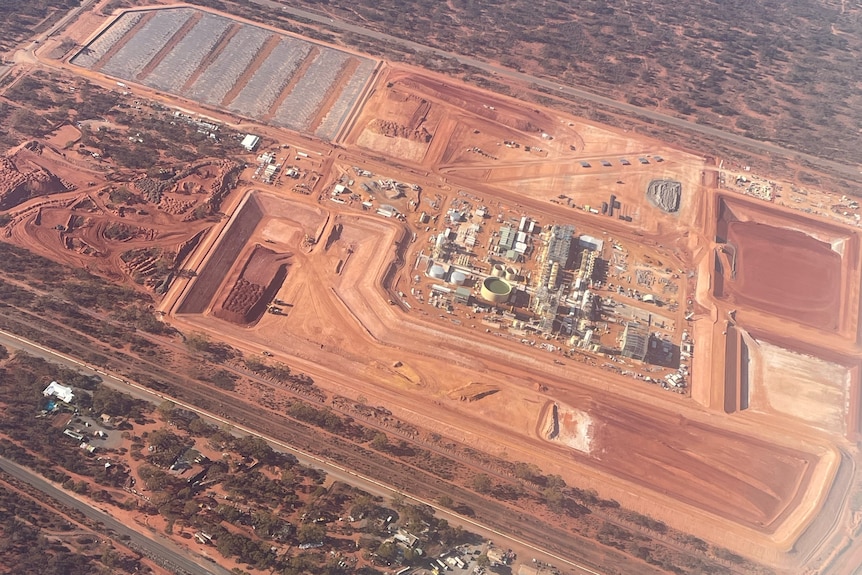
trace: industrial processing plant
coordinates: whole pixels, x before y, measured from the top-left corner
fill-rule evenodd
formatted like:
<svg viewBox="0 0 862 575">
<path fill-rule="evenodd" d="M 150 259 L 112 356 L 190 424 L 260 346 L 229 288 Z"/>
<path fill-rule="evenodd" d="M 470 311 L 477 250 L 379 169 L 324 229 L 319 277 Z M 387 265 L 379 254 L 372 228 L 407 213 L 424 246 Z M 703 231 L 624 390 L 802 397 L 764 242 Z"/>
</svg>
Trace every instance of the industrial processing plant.
<svg viewBox="0 0 862 575">
<path fill-rule="evenodd" d="M 859 345 L 862 272 L 862 208 L 855 198 L 821 189 L 809 163 L 768 155 L 769 166 L 794 169 L 794 182 L 783 182 L 716 148 L 674 130 L 672 142 L 659 140 L 660 121 L 595 111 L 609 126 L 571 113 L 574 89 L 484 60 L 480 66 L 393 39 L 377 45 L 385 31 L 367 28 L 362 4 L 316 3 L 312 10 L 291 3 L 222 1 L 223 12 L 192 5 L 140 7 L 133 1 L 80 4 L 75 22 L 62 20 L 0 65 L 0 108 L 8 150 L 0 160 L 0 205 L 4 242 L 63 264 L 68 279 L 111 288 L 79 295 L 45 280 L 48 261 L 9 254 L 5 329 L 37 334 L 121 376 L 111 385 L 144 393 L 152 386 L 160 403 L 145 439 L 195 431 L 214 459 L 207 481 L 230 482 L 236 496 L 213 503 L 208 489 L 193 493 L 181 520 L 172 505 L 150 505 L 152 480 L 180 489 L 188 475 L 155 469 L 164 454 L 124 437 L 146 476 L 136 489 L 106 486 L 133 528 L 153 527 L 187 549 L 210 554 L 241 547 L 229 567 L 263 575 L 252 555 L 271 556 L 279 568 L 339 572 L 464 569 L 439 548 L 465 536 L 457 527 L 489 528 L 469 545 L 476 562 L 522 560 L 521 575 L 550 575 L 557 572 L 756 575 L 826 574 L 842 557 L 862 558 L 857 509 L 862 429 L 862 352 Z M 185 421 L 193 409 L 223 426 L 267 435 L 323 461 L 338 458 L 332 477 L 259 457 L 257 441 Z M 252 511 L 239 492 L 247 482 L 278 496 Z M 341 498 L 359 477 L 379 513 Z M 68 342 L 55 336 L 69 299 L 93 305 L 70 316 Z M 320 508 L 304 518 L 289 502 L 300 490 Z M 37 263 L 43 278 L 28 288 L 14 266 Z M 268 517 L 283 511 L 292 521 L 267 534 Z M 0 367 L 37 371 L 13 352 Z M 533 30 L 534 35 L 581 24 L 561 21 Z M 223 442 L 251 448 L 228 461 Z M 374 45 L 376 53 L 405 59 L 387 62 L 357 51 Z M 457 3 L 438 3 L 434 17 L 461 10 Z M 835 4 L 834 43 L 846 41 Z M 135 302 L 112 310 L 104 294 Z M 615 61 L 609 73 L 649 64 Z M 72 445 L 64 462 L 90 456 Z M 679 39 L 704 34 L 675 28 Z M 504 536 L 513 551 L 496 553 Z"/>
</svg>

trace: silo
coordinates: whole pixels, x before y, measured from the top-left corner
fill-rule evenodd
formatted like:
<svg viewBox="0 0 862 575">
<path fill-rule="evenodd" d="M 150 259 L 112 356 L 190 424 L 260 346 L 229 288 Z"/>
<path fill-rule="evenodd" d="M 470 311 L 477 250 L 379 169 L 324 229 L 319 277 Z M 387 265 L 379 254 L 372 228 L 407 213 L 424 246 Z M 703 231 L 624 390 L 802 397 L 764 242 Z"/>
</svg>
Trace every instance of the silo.
<svg viewBox="0 0 862 575">
<path fill-rule="evenodd" d="M 466 280 L 466 274 L 463 272 L 455 270 L 450 277 L 450 283 L 456 285 L 460 286 L 464 284 Z"/>
<path fill-rule="evenodd" d="M 492 276 L 485 279 L 482 284 L 480 294 L 482 298 L 490 302 L 497 304 L 505 303 L 509 299 L 512 290 L 511 285 L 501 278 Z"/>
<path fill-rule="evenodd" d="M 495 264 L 492 269 L 491 271 L 491 275 L 495 277 L 504 277 L 505 273 L 505 267 L 501 264 Z"/>
<path fill-rule="evenodd" d="M 517 270 L 511 267 L 507 267 L 505 271 L 505 279 L 513 281 L 517 281 L 518 277 L 518 273 Z"/>
<path fill-rule="evenodd" d="M 430 268 L 429 272 L 429 276 L 435 279 L 444 279 L 446 272 L 442 266 L 435 264 Z"/>
</svg>

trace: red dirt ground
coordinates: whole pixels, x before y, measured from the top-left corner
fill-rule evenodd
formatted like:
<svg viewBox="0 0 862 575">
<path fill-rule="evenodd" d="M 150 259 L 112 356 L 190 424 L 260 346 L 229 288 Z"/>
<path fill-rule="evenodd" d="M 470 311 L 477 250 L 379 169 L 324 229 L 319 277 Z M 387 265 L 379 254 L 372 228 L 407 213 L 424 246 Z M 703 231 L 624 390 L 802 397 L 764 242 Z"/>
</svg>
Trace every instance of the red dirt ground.
<svg viewBox="0 0 862 575">
<path fill-rule="evenodd" d="M 857 320 L 853 313 L 855 297 L 858 289 L 858 235 L 847 229 L 773 211 L 766 213 L 762 206 L 743 203 L 737 200 L 722 197 L 718 201 L 718 217 L 715 234 L 719 242 L 726 242 L 719 256 L 722 272 L 715 275 L 714 296 L 731 304 L 832 332 L 855 333 Z M 732 270 L 735 261 L 735 278 Z"/>
<path fill-rule="evenodd" d="M 687 399 L 648 388 L 617 374 L 569 364 L 559 366 L 528 346 L 494 337 L 469 324 L 444 324 L 416 309 L 409 313 L 387 302 L 393 290 L 409 288 L 414 254 L 409 249 L 390 293 L 380 286 L 393 256 L 391 244 L 410 233 L 412 216 L 403 224 L 329 203 L 314 205 L 317 193 L 289 200 L 266 193 L 248 203 L 253 213 L 218 237 L 211 233 L 190 260 L 206 261 L 192 287 L 181 294 L 181 281 L 168 297 L 183 301 L 179 308 L 163 305 L 180 328 L 203 329 L 246 351 L 270 350 L 332 393 L 379 402 L 410 423 L 471 444 L 481 450 L 533 463 L 580 486 L 591 487 L 629 507 L 742 553 L 774 561 L 791 547 L 822 505 L 835 476 L 839 454 L 825 438 L 782 418 L 742 412 L 731 416 L 704 410 Z M 376 83 L 379 96 L 388 79 L 396 89 L 432 103 L 430 114 L 437 122 L 430 143 L 374 133 L 367 146 L 357 140 L 376 117 L 409 126 L 414 112 L 400 105 L 397 114 L 379 115 L 393 100 L 374 95 L 338 150 L 310 140 L 301 144 L 312 155 L 297 163 L 319 170 L 322 187 L 335 182 L 333 163 L 340 162 L 420 184 L 426 197 L 438 196 L 442 206 L 457 193 L 473 194 L 500 214 L 530 213 L 543 224 L 572 220 L 581 233 L 607 234 L 667 262 L 683 274 L 711 256 L 717 234 L 739 244 L 739 277 L 723 288 L 748 299 L 736 315 L 743 330 L 754 326 L 808 343 L 814 338 L 846 344 L 841 353 L 856 353 L 843 338 L 858 325 L 860 263 L 858 231 L 835 227 L 780 207 L 733 199 L 733 225 L 716 234 L 724 198 L 717 188 L 712 160 L 671 148 L 655 140 L 602 127 L 507 97 L 491 95 L 448 78 L 407 69 L 393 69 Z M 813 261 L 829 242 L 840 252 L 839 327 L 831 333 L 801 327 L 798 316 L 785 317 L 764 306 L 782 281 L 790 285 L 784 270 L 752 269 L 770 262 L 769 233 L 763 235 L 755 221 L 769 229 L 789 228 L 809 238 L 801 250 L 776 257 L 803 275 L 827 275 Z M 278 297 L 292 303 L 289 315 L 265 314 L 254 329 L 223 321 L 205 313 L 238 279 L 257 241 L 272 243 L 275 250 L 295 253 L 296 263 Z M 532 431 L 550 399 L 587 412 L 593 425 L 589 456 L 548 442 Z M 718 336 L 735 301 L 715 300 L 708 264 L 694 309 L 707 326 L 693 333 L 713 332 L 711 343 L 698 339 L 697 360 L 710 367 L 713 352 L 723 365 L 725 339 Z M 683 206 L 677 215 L 660 214 L 646 205 L 643 192 L 649 180 L 670 177 L 684 182 Z M 613 192 L 636 213 L 633 225 L 592 215 L 560 200 L 593 205 Z M 345 226 L 341 240 L 330 251 L 299 248 L 303 235 L 319 238 L 337 221 Z M 498 392 L 468 404 L 448 397 L 468 383 L 492 380 Z M 827 280 L 793 278 L 801 301 Z M 297 146 L 284 131 L 252 125 L 248 130 Z M 618 159 L 658 153 L 666 159 L 645 164 L 622 165 Z M 297 212 L 314 208 L 314 223 L 296 224 Z M 711 378 L 706 369 L 699 376 L 723 390 L 724 378 Z M 766 272 L 767 286 L 749 286 Z M 504 143 L 514 138 L 522 147 L 510 148 Z M 574 160 L 591 160 L 589 169 Z"/>
<path fill-rule="evenodd" d="M 279 254 L 261 246 L 255 246 L 248 258 L 238 278 L 221 304 L 212 312 L 215 316 L 236 323 L 247 324 L 258 320 L 263 312 L 268 299 L 280 286 L 284 279 L 286 261 L 292 257 L 288 254 Z"/>
<path fill-rule="evenodd" d="M 752 222 L 733 222 L 729 224 L 728 242 L 737 248 L 737 275 L 734 281 L 725 282 L 726 294 L 716 293 L 720 297 L 728 297 L 739 304 L 754 306 L 779 316 L 791 318 L 807 324 L 832 330 L 837 329 L 840 309 L 841 256 L 827 244 L 798 231 L 778 228 Z"/>
<path fill-rule="evenodd" d="M 343 300 L 334 299 L 319 283 L 336 269 L 329 253 L 318 250 L 302 256 L 278 296 L 294 304 L 288 317 L 264 315 L 253 332 L 236 333 L 236 328 L 204 319 L 183 318 L 219 331 L 222 338 L 236 337 L 257 343 L 279 339 L 277 334 L 292 333 L 289 342 L 281 340 L 277 347 L 302 356 L 319 356 L 320 365 L 339 364 L 354 375 L 349 379 L 360 388 L 385 390 L 390 405 L 402 403 L 413 411 L 430 393 L 451 394 L 454 382 L 494 379 L 502 391 L 470 405 L 470 417 L 456 405 L 434 415 L 440 424 L 472 428 L 482 420 L 498 420 L 511 404 L 536 403 L 531 422 L 542 420 L 538 410 L 548 397 L 517 389 L 530 376 L 513 366 L 529 360 L 521 357 L 524 345 L 502 350 L 503 341 L 479 342 L 465 338 L 462 332 L 435 327 L 429 332 L 422 319 L 396 314 L 379 291 L 379 280 L 391 255 L 381 248 L 393 243 L 383 239 L 367 253 L 364 246 L 356 242 L 349 265 L 333 281 Z M 804 490 L 821 458 L 818 454 L 771 444 L 680 417 L 677 413 L 656 407 L 646 408 L 619 398 L 595 398 L 578 390 L 577 386 L 544 374 L 543 381 L 555 387 L 555 397 L 590 414 L 595 427 L 592 433 L 593 452 L 588 456 L 533 438 L 518 437 L 522 449 L 529 443 L 536 463 L 554 459 L 560 462 L 578 461 L 733 521 L 769 534 L 775 530 Z M 365 216 L 341 217 L 345 230 L 336 244 L 354 245 L 353 233 L 367 242 L 381 231 L 357 230 L 360 222 L 382 228 L 393 226 L 389 221 Z M 386 366 L 398 361 L 410 366 L 416 382 L 405 390 L 403 380 L 386 381 L 364 364 L 370 356 Z M 297 212 L 300 204 L 292 199 L 278 198 L 283 213 Z M 500 436 L 495 442 L 515 453 L 519 448 Z M 233 228 L 220 241 L 235 246 Z M 438 380 L 442 358 L 447 366 L 445 380 Z M 326 376 L 312 371 L 308 371 L 322 385 Z M 301 293 L 311 290 L 316 303 L 304 298 Z M 233 273 L 244 264 L 242 256 L 235 262 Z M 297 251 L 298 245 L 289 242 L 283 249 Z M 275 197 L 265 196 L 274 211 Z M 506 374 L 499 372 L 502 361 L 507 366 Z M 258 199 L 252 193 L 244 206 Z M 569 479 L 570 470 L 556 470 Z M 195 287 L 185 297 L 195 299 Z"/>
</svg>

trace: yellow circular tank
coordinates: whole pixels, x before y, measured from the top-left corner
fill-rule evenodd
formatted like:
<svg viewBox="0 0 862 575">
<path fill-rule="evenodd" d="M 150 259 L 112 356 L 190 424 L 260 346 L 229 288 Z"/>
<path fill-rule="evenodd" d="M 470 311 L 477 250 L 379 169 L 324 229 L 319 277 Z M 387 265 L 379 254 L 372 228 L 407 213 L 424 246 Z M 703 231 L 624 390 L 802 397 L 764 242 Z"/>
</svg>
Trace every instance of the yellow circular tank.
<svg viewBox="0 0 862 575">
<path fill-rule="evenodd" d="M 506 303 L 511 295 L 512 288 L 510 284 L 501 278 L 492 276 L 485 279 L 482 284 L 480 291 L 481 297 L 487 301 L 497 304 Z"/>
</svg>

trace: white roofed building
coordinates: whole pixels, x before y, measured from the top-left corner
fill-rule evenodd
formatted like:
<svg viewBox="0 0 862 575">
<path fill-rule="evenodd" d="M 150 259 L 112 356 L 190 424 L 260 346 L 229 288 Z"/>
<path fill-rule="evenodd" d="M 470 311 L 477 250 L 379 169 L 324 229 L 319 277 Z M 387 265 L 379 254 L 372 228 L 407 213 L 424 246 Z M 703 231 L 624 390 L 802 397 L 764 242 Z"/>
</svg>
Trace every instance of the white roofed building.
<svg viewBox="0 0 862 575">
<path fill-rule="evenodd" d="M 587 235 L 581 235 L 579 239 L 579 243 L 580 247 L 581 247 L 596 251 L 601 252 L 603 248 L 604 240 Z"/>
<path fill-rule="evenodd" d="M 252 134 L 247 134 L 244 138 L 241 143 L 242 147 L 249 151 L 249 152 L 254 151 L 260 142 L 260 137 Z"/>
<path fill-rule="evenodd" d="M 66 403 L 71 403 L 74 398 L 74 394 L 72 388 L 67 386 L 64 386 L 53 380 L 45 389 L 42 394 L 46 397 L 54 397 Z"/>
</svg>

